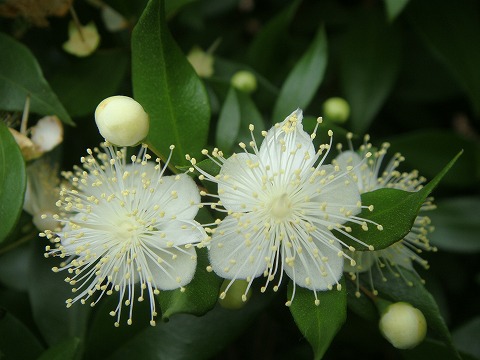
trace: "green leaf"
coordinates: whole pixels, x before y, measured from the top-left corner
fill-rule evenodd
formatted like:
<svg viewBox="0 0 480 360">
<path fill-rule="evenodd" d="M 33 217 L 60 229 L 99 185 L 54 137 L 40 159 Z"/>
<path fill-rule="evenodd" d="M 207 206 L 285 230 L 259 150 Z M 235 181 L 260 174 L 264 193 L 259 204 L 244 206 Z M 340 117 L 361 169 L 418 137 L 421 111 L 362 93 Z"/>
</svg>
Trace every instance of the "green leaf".
<svg viewBox="0 0 480 360">
<path fill-rule="evenodd" d="M 0 121 L 0 220 L 0 243 L 2 243 L 17 223 L 23 207 L 24 196 L 26 184 L 26 180 L 25 163 L 19 148 L 13 137 L 8 129 L 2 121 Z"/>
<path fill-rule="evenodd" d="M 365 242 L 369 245 L 373 245 L 376 251 L 387 247 L 398 241 L 407 235 L 413 224 L 423 203 L 437 185 L 454 164 L 463 152 L 463 151 L 455 156 L 440 172 L 439 174 L 420 190 L 416 192 L 408 192 L 395 189 L 385 188 L 362 194 L 362 204 L 375 206 L 372 212 L 364 208 L 359 217 L 372 221 L 382 226 L 383 230 L 379 230 L 374 226 L 370 225 L 367 233 L 357 224 L 350 223 L 352 230 L 351 235 L 358 239 L 367 239 Z M 366 250 L 358 246 L 359 244 L 347 237 L 342 237 L 348 245 L 355 247 L 359 250 Z"/>
<path fill-rule="evenodd" d="M 91 308 L 88 304 L 83 305 L 78 302 L 73 305 L 69 308 L 66 308 L 66 300 L 74 295 L 71 290 L 73 287 L 63 280 L 68 276 L 68 272 L 55 273 L 50 269 L 66 259 L 52 258 L 45 258 L 43 255 L 45 244 L 42 244 L 42 240 L 38 238 L 38 241 L 31 241 L 31 255 L 29 261 L 29 285 L 28 290 L 34 318 L 37 325 L 48 344 L 53 345 L 67 338 L 74 337 L 83 338 Z"/>
<path fill-rule="evenodd" d="M 105 98 L 116 94 L 128 68 L 129 62 L 129 53 L 122 50 L 113 50 L 111 51 L 98 51 L 86 58 L 74 59 L 65 66 L 57 70 L 50 81 L 52 88 L 57 92 L 60 99 L 72 117 L 92 115 L 97 105 Z M 116 66 L 112 69 L 112 63 Z"/>
<path fill-rule="evenodd" d="M 477 316 L 461 326 L 454 331 L 452 335 L 454 343 L 455 343 L 458 349 L 475 357 L 480 359 L 480 344 L 478 341 L 478 337 L 480 333 L 480 316 Z"/>
<path fill-rule="evenodd" d="M 259 72 L 265 74 L 273 65 L 278 63 L 278 59 L 282 58 L 285 50 L 284 47 L 284 42 L 288 27 L 297 9 L 301 2 L 301 0 L 294 1 L 265 25 L 262 29 L 255 37 L 248 51 L 247 56 L 250 64 Z"/>
<path fill-rule="evenodd" d="M 386 100 L 392 89 L 400 68 L 401 52 L 401 38 L 396 24 L 387 24 L 383 15 L 370 7 L 369 11 L 362 12 L 356 21 L 351 21 L 350 28 L 343 39 L 340 62 L 340 73 L 341 85 L 346 98 L 351 107 L 351 127 L 353 132 L 361 134 L 367 130 Z"/>
<path fill-rule="evenodd" d="M 342 291 L 334 290 L 318 292 L 317 295 L 320 302 L 319 306 L 315 305 L 315 297 L 313 291 L 296 285 L 295 296 L 290 307 L 290 310 L 299 329 L 308 341 L 312 347 L 315 355 L 314 359 L 321 359 L 335 336 L 342 326 L 346 319 L 347 294 L 343 277 L 340 282 Z M 287 295 L 290 299 L 293 291 L 293 284 L 291 280 L 288 286 Z"/>
<path fill-rule="evenodd" d="M 23 111 L 27 96 L 30 96 L 30 111 L 43 115 L 56 115 L 66 124 L 74 125 L 73 121 L 52 90 L 45 79 L 38 63 L 31 52 L 25 46 L 13 39 L 1 33 L 0 34 L 0 47 L 2 50 L 2 55 L 0 58 L 0 95 L 0 109 L 11 111 Z"/>
<path fill-rule="evenodd" d="M 442 181 L 442 185 L 456 187 L 463 190 L 466 187 L 476 187 L 480 182 L 480 146 L 477 142 L 465 138 L 450 131 L 435 129 L 418 131 L 389 139 L 390 146 L 390 151 L 395 152 L 400 152 L 405 158 L 403 165 L 410 168 L 418 169 L 421 175 L 431 179 L 436 175 L 437 169 L 445 163 L 457 152 L 462 148 L 464 153 L 455 166 L 455 171 L 447 174 Z"/>
<path fill-rule="evenodd" d="M 324 27 L 322 26 L 318 30 L 314 39 L 309 48 L 295 66 L 283 84 L 273 110 L 273 120 L 276 122 L 281 121 L 297 108 L 305 109 L 310 103 L 318 89 L 323 79 L 327 65 L 328 55 L 327 39 Z"/>
<path fill-rule="evenodd" d="M 409 0 L 385 0 L 385 4 L 387 15 L 389 21 L 392 22 L 396 19 L 405 8 L 406 6 L 409 2 Z"/>
<path fill-rule="evenodd" d="M 452 355 L 459 359 L 458 353 L 453 344 L 450 334 L 436 302 L 432 295 L 426 290 L 422 283 L 420 278 L 415 274 L 406 269 L 402 269 L 402 274 L 403 278 L 396 276 L 389 271 L 385 271 L 381 275 L 379 271 L 372 271 L 374 286 L 379 292 L 379 296 L 397 302 L 402 301 L 407 302 L 421 311 L 425 317 L 427 321 L 428 328 L 434 332 L 448 347 Z M 387 277 L 387 281 L 383 281 L 383 277 Z M 414 284 L 411 286 L 407 283 Z"/>
<path fill-rule="evenodd" d="M 402 358 L 406 360 L 423 360 L 427 359 L 444 360 L 451 360 L 452 356 L 449 351 L 448 347 L 444 344 L 438 341 L 433 340 L 427 338 L 425 341 L 413 349 L 407 350 L 402 350 Z M 461 358 L 464 360 L 478 360 L 478 358 L 465 353 L 460 352 Z"/>
<path fill-rule="evenodd" d="M 206 143 L 210 116 L 209 102 L 205 88 L 193 69 L 173 39 L 166 25 L 163 0 L 151 0 L 133 31 L 132 38 L 132 74 L 135 99 L 141 103 L 150 117 L 150 131 L 146 141 L 156 154 L 165 159 L 170 152 L 169 148 L 172 144 L 176 146 L 172 159 L 172 169 L 176 165 L 188 165 L 184 154 L 198 155 Z"/>
<path fill-rule="evenodd" d="M 73 337 L 74 338 L 69 338 L 61 342 L 50 348 L 41 355 L 38 359 L 41 360 L 72 360 L 77 359 L 77 353 L 78 353 L 81 341 L 79 338 Z"/>
<path fill-rule="evenodd" d="M 36 359 L 43 351 L 43 347 L 40 342 L 25 325 L 5 309 L 0 306 L 0 357 L 8 359 Z"/>
<path fill-rule="evenodd" d="M 480 224 L 478 220 L 478 209 L 480 209 L 480 197 L 463 197 L 453 198 L 436 201 L 437 209 L 428 214 L 436 230 L 428 237 L 432 244 L 443 250 L 471 254 L 476 252 L 480 252 L 480 239 L 478 235 L 480 232 Z"/>
<path fill-rule="evenodd" d="M 180 289 L 169 291 L 161 291 L 158 297 L 162 313 L 162 320 L 168 320 L 172 315 L 183 313 L 191 314 L 199 316 L 203 315 L 212 309 L 217 302 L 222 279 L 217 276 L 212 272 L 207 272 L 206 268 L 209 264 L 208 255 L 206 249 L 197 249 L 198 262 L 194 278 L 191 283 L 185 286 L 185 291 L 181 293 Z"/>
<path fill-rule="evenodd" d="M 434 12 L 431 5 L 424 1 L 412 1 L 408 9 L 407 14 L 418 32 L 422 35 L 426 43 L 430 48 L 448 67 L 463 87 L 467 94 L 477 115 L 480 115 L 480 72 L 477 67 L 480 62 L 480 22 L 478 2 L 469 0 L 459 1 L 452 8 L 450 0 L 440 0 L 435 2 Z"/>
</svg>

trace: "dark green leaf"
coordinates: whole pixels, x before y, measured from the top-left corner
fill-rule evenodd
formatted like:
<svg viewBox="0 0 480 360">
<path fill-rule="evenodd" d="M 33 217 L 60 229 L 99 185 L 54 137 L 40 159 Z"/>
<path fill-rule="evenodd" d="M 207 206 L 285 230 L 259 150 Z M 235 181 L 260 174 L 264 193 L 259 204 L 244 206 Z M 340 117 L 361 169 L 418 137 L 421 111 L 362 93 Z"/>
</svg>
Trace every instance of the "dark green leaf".
<svg viewBox="0 0 480 360">
<path fill-rule="evenodd" d="M 444 360 L 451 360 L 452 356 L 447 346 L 440 342 L 427 338 L 425 341 L 413 349 L 407 350 L 402 351 L 402 358 L 406 360 L 423 360 L 427 359 Z M 478 358 L 469 355 L 464 353 L 460 353 L 463 360 L 478 360 Z"/>
<path fill-rule="evenodd" d="M 471 254 L 475 252 L 480 252 L 480 238 L 478 235 L 480 232 L 480 224 L 478 220 L 478 209 L 480 209 L 480 197 L 461 197 L 436 201 L 437 209 L 429 213 L 429 215 L 436 230 L 430 236 L 430 240 L 432 244 L 443 250 Z"/>
<path fill-rule="evenodd" d="M 324 27 L 322 26 L 318 30 L 316 35 L 309 48 L 295 66 L 283 84 L 273 110 L 273 121 L 278 122 L 282 120 L 297 108 L 306 108 L 309 104 L 317 91 L 323 79 L 326 68 L 328 57 L 327 39 Z"/>
<path fill-rule="evenodd" d="M 54 258 L 45 258 L 43 255 L 45 245 L 39 238 L 38 241 L 31 242 L 31 256 L 29 260 L 29 286 L 28 291 L 32 307 L 33 315 L 37 325 L 48 344 L 53 345 L 67 338 L 76 337 L 83 338 L 86 327 L 89 313 L 91 309 L 88 304 L 82 305 L 80 302 L 76 303 L 70 308 L 66 308 L 66 300 L 72 297 L 72 286 L 65 282 L 64 280 L 68 273 L 55 273 L 50 269 L 66 259 Z"/>
<path fill-rule="evenodd" d="M 166 24 L 163 4 L 162 0 L 150 0 L 142 16 L 134 29 L 132 36 L 132 72 L 134 93 L 136 100 L 140 102 L 150 117 L 150 131 L 146 141 L 156 153 L 163 158 L 168 157 L 170 144 L 176 145 L 172 158 L 172 166 L 188 164 L 184 157 L 187 152 L 193 156 L 198 154 L 205 145 L 209 124 L 210 113 L 208 97 L 204 86 L 170 34 Z"/>
<path fill-rule="evenodd" d="M 392 22 L 397 18 L 404 9 L 405 7 L 409 2 L 409 0 L 385 0 L 385 4 L 388 20 Z"/>
<path fill-rule="evenodd" d="M 466 91 L 476 113 L 480 115 L 480 72 L 477 67 L 480 62 L 480 22 L 478 2 L 470 0 L 459 1 L 452 7 L 450 1 L 446 0 L 435 1 L 435 12 L 426 1 L 412 1 L 407 12 L 415 27 L 435 54 L 445 63 Z"/>
<path fill-rule="evenodd" d="M 129 54 L 124 51 L 115 50 L 111 51 L 98 51 L 86 58 L 76 59 L 72 60 L 69 64 L 59 69 L 50 81 L 52 88 L 56 90 L 60 99 L 67 109 L 71 116 L 85 116 L 93 113 L 97 105 L 105 98 L 116 94 L 128 68 L 129 62 Z M 112 69 L 112 63 L 116 66 Z"/>
<path fill-rule="evenodd" d="M 290 310 L 299 329 L 308 341 L 312 347 L 315 355 L 315 359 L 321 359 L 336 334 L 346 320 L 347 295 L 344 278 L 339 283 L 343 286 L 341 291 L 335 290 L 319 292 L 317 295 L 320 302 L 319 306 L 315 305 L 315 299 L 313 291 L 302 287 L 296 286 L 295 296 L 290 307 Z M 293 285 L 290 280 L 288 287 L 288 297 L 291 297 L 293 290 Z"/>
<path fill-rule="evenodd" d="M 235 88 L 231 87 L 228 91 L 227 96 L 220 112 L 215 137 L 217 146 L 225 152 L 229 152 L 234 144 L 239 132 L 242 115 L 241 116 L 240 106 L 237 94 L 238 92 Z"/>
<path fill-rule="evenodd" d="M 0 358 L 13 359 L 36 359 L 43 351 L 43 347 L 40 342 L 30 331 L 25 325 L 5 309 L 0 306 Z"/>
<path fill-rule="evenodd" d="M 194 278 L 191 283 L 185 286 L 185 291 L 176 290 L 170 291 L 161 291 L 158 297 L 162 313 L 162 319 L 166 320 L 176 314 L 185 313 L 199 316 L 203 315 L 212 309 L 218 300 L 219 290 L 223 280 L 217 276 L 212 272 L 207 272 L 206 268 L 209 264 L 208 255 L 206 249 L 197 249 L 198 262 Z"/>
<path fill-rule="evenodd" d="M 25 163 L 19 148 L 13 137 L 7 127 L 0 120 L 0 220 L 0 244 L 5 239 L 17 223 L 22 209 L 26 184 L 26 180 Z"/>
<path fill-rule="evenodd" d="M 409 303 L 420 310 L 426 318 L 428 328 L 434 332 L 448 347 L 451 354 L 458 358 L 458 353 L 453 344 L 450 334 L 436 302 L 432 295 L 424 287 L 419 277 L 406 269 L 402 269 L 402 275 L 404 278 L 396 276 L 392 272 L 384 271 L 382 275 L 377 271 L 373 271 L 373 280 L 375 287 L 379 292 L 379 296 L 397 302 L 401 301 Z M 383 277 L 387 277 L 387 281 L 383 281 Z M 411 286 L 407 283 L 414 284 Z"/>
<path fill-rule="evenodd" d="M 266 24 L 262 29 L 255 37 L 248 51 L 247 56 L 251 65 L 258 71 L 264 75 L 273 65 L 278 63 L 278 59 L 282 58 L 285 50 L 284 47 L 284 42 L 288 27 L 297 9 L 301 2 L 301 0 L 296 0 L 287 7 Z"/>
<path fill-rule="evenodd" d="M 422 175 L 430 179 L 434 177 L 439 167 L 448 161 L 454 154 L 463 149 L 464 153 L 455 166 L 454 171 L 446 175 L 442 181 L 442 185 L 453 186 L 461 188 L 477 186 L 480 182 L 480 147 L 478 143 L 460 136 L 451 131 L 437 130 L 429 130 L 419 131 L 389 139 L 391 146 L 391 151 L 400 152 L 405 157 L 404 166 L 411 168 L 418 169 Z"/>
<path fill-rule="evenodd" d="M 401 51 L 401 38 L 396 24 L 387 24 L 383 15 L 371 8 L 370 11 L 361 13 L 357 20 L 352 22 L 348 32 L 343 40 L 340 63 L 340 71 L 341 83 L 345 96 L 351 107 L 351 125 L 353 132 L 361 134 L 367 130 L 393 88 L 400 67 Z"/>
<path fill-rule="evenodd" d="M 480 315 L 468 321 L 466 324 L 465 324 L 455 330 L 452 335 L 454 342 L 458 349 L 475 357 L 480 359 L 480 342 L 479 344 L 478 339 L 480 332 Z"/>
<path fill-rule="evenodd" d="M 346 282 L 347 290 L 347 300 L 348 308 L 356 314 L 361 317 L 371 322 L 378 321 L 378 310 L 370 299 L 366 296 L 355 297 L 356 290 L 357 291 L 355 282 L 351 281 L 348 278 Z"/>
<path fill-rule="evenodd" d="M 42 354 L 39 358 L 39 360 L 73 360 L 77 358 L 77 355 L 81 341 L 79 338 L 73 337 L 75 338 L 69 338 L 61 342 L 50 348 Z"/>
<path fill-rule="evenodd" d="M 375 191 L 362 194 L 362 203 L 367 206 L 374 205 L 374 210 L 370 212 L 368 209 L 364 209 L 359 216 L 372 221 L 382 226 L 383 230 L 379 230 L 374 226 L 370 225 L 367 233 L 358 224 L 350 224 L 353 231 L 349 234 L 358 239 L 363 239 L 368 238 L 365 242 L 369 245 L 373 245 L 376 251 L 387 247 L 398 241 L 408 234 L 423 203 L 437 185 L 453 165 L 462 153 L 460 152 L 438 173 L 439 174 L 420 190 L 416 192 L 409 192 L 393 189 L 384 188 Z M 365 250 L 365 248 L 359 247 L 357 242 L 345 237 L 345 242 L 350 245 L 355 247 L 359 250 Z"/>
<path fill-rule="evenodd" d="M 0 34 L 0 47 L 2 50 L 2 55 L 0 58 L 0 95 L 0 109 L 11 111 L 23 111 L 27 96 L 30 96 L 30 111 L 43 115 L 56 115 L 65 123 L 72 125 L 74 124 L 70 117 L 44 78 L 40 67 L 33 55 L 28 48 L 11 38 L 1 33 Z"/>
</svg>

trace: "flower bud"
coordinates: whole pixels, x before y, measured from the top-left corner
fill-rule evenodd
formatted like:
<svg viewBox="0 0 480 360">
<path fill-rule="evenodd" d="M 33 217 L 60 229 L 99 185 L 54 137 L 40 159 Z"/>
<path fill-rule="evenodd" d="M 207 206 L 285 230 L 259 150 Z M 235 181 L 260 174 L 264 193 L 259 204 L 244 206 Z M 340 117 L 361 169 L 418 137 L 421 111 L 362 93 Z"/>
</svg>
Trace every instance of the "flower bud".
<svg viewBox="0 0 480 360">
<path fill-rule="evenodd" d="M 139 143 L 147 136 L 149 129 L 149 117 L 140 104 L 132 98 L 125 96 L 113 96 L 103 100 L 97 107 L 95 111 L 95 120 L 100 133 L 108 142 L 118 146 L 133 146 Z"/>
<path fill-rule="evenodd" d="M 77 25 L 72 21 L 69 25 L 69 40 L 63 44 L 63 49 L 67 52 L 78 57 L 85 57 L 93 53 L 97 48 L 100 42 L 100 37 L 97 30 L 96 25 L 92 22 L 84 26 Z"/>
<path fill-rule="evenodd" d="M 421 311 L 409 304 L 404 302 L 397 302 L 388 306 L 382 315 L 379 323 L 379 327 L 382 334 L 393 346 L 399 349 L 410 349 L 416 346 L 423 341 L 426 335 L 427 327 L 426 319 Z"/>
<path fill-rule="evenodd" d="M 234 310 L 242 308 L 249 299 L 251 295 L 251 289 L 245 294 L 248 284 L 247 280 L 235 280 L 228 289 L 229 290 L 225 291 L 227 287 L 230 283 L 230 280 L 224 280 L 224 281 L 220 289 L 221 294 L 219 302 L 223 308 L 230 309 Z"/>
<path fill-rule="evenodd" d="M 238 71 L 232 76 L 231 81 L 231 85 L 238 90 L 247 93 L 251 93 L 255 91 L 257 87 L 257 81 L 255 75 L 249 71 Z"/>
<path fill-rule="evenodd" d="M 214 72 L 214 57 L 209 53 L 204 51 L 198 47 L 194 47 L 187 56 L 187 58 L 199 77 L 208 78 L 212 76 Z"/>
<path fill-rule="evenodd" d="M 348 103 L 345 99 L 338 97 L 333 97 L 326 100 L 323 105 L 323 113 L 325 118 L 338 123 L 342 123 L 346 122 L 350 114 L 350 107 Z"/>
</svg>

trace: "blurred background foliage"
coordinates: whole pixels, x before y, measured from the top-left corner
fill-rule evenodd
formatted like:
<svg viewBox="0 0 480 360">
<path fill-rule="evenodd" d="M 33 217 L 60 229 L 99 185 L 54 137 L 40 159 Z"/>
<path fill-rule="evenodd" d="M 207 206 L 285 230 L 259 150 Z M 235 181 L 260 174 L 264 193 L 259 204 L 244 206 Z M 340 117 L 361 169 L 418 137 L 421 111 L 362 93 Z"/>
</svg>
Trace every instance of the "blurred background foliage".
<svg viewBox="0 0 480 360">
<path fill-rule="evenodd" d="M 213 72 L 203 77 L 210 103 L 211 117 L 208 144 L 222 145 L 226 153 L 234 151 L 236 142 L 248 139 L 247 125 L 254 122 L 257 129 L 267 129 L 300 106 L 309 117 L 324 116 L 326 128 L 335 129 L 335 141 L 343 141 L 346 131 L 352 131 L 359 141 L 368 132 L 374 145 L 391 142 L 391 153 L 400 152 L 407 158 L 401 169 L 416 169 L 430 180 L 462 148 L 464 153 L 434 193 L 438 209 L 429 214 L 436 229 L 429 239 L 440 251 L 421 255 L 431 263 L 430 271 L 419 270 L 428 290 L 433 294 L 452 333 L 454 342 L 466 359 L 480 358 L 480 255 L 480 2 L 472 0 L 426 2 L 418 0 L 303 0 L 166 0 L 168 25 L 174 39 L 186 55 L 198 47 L 213 56 Z M 93 309 L 83 305 L 65 309 L 64 300 L 70 291 L 62 276 L 49 271 L 55 261 L 43 258 L 44 241 L 37 238 L 28 215 L 23 213 L 15 230 L 0 247 L 0 358 L 73 359 L 82 355 L 84 359 L 125 358 L 158 359 L 221 358 L 233 359 L 256 358 L 271 359 L 312 358 L 311 349 L 295 326 L 290 313 L 283 303 L 256 291 L 244 309 L 233 311 L 217 307 L 202 318 L 179 314 L 154 328 L 147 327 L 139 315 L 133 326 L 114 329 L 107 310 L 112 306 L 106 301 Z M 16 101 L 7 102 L 5 79 L 17 66 L 4 50 L 13 38 L 33 54 L 46 80 L 21 85 L 38 91 L 39 96 L 57 96 L 61 107 L 58 113 L 65 123 L 73 121 L 77 126 L 67 126 L 64 144 L 54 154 L 61 163 L 61 169 L 70 169 L 84 153 L 86 147 L 96 146 L 101 140 L 93 120 L 93 111 L 101 100 L 114 94 L 133 95 L 131 72 L 131 32 L 146 5 L 146 0 L 77 0 L 72 4 L 81 23 L 95 22 L 100 35 L 100 47 L 88 57 L 76 57 L 63 51 L 62 46 L 68 37 L 71 0 L 0 0 L 0 30 L 11 37 L 0 36 L 0 98 L 0 110 L 22 113 L 25 93 L 19 92 Z M 451 358 L 440 343 L 429 339 L 414 350 L 397 351 L 380 336 L 375 317 L 365 309 L 367 321 L 354 312 L 348 312 L 348 320 L 325 355 L 325 359 L 376 358 L 392 359 Z M 345 98 L 350 106 L 350 115 L 343 124 L 323 111 L 324 101 L 333 96 Z M 250 93 L 231 86 L 231 78 L 238 70 L 247 70 L 256 75 L 257 87 Z M 32 121 L 50 111 L 32 103 Z M 22 76 L 35 79 L 33 62 L 24 65 Z M 306 118 L 306 128 L 313 123 L 312 118 Z"/>
</svg>

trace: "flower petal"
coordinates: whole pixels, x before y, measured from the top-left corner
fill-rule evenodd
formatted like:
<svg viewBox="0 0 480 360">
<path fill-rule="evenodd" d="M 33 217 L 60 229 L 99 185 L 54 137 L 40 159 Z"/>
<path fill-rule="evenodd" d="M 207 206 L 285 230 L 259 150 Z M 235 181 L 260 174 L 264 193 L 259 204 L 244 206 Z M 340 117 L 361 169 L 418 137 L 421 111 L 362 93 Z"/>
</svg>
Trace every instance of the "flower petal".
<svg viewBox="0 0 480 360">
<path fill-rule="evenodd" d="M 161 224 L 160 231 L 165 234 L 164 243 L 162 240 L 162 244 L 166 244 L 170 243 L 176 246 L 199 243 L 207 238 L 207 235 L 204 229 L 199 223 L 195 221 L 177 220 L 171 220 Z M 152 238 L 152 243 L 159 241 L 153 235 Z"/>
<path fill-rule="evenodd" d="M 227 216 L 218 227 L 212 237 L 209 252 L 209 256 L 211 265 L 216 274 L 227 279 L 246 279 L 255 278 L 261 275 L 267 267 L 265 259 L 271 251 L 267 243 L 261 233 L 252 233 L 240 226 L 240 221 L 248 222 L 249 214 L 238 220 L 231 216 Z"/>
<path fill-rule="evenodd" d="M 241 153 L 239 154 L 234 154 L 226 160 L 222 166 L 220 173 L 220 178 L 218 184 L 218 192 L 220 200 L 226 209 L 237 212 L 244 212 L 251 211 L 256 203 L 255 195 L 262 191 L 262 173 L 258 166 L 259 162 L 257 156 L 253 154 Z"/>
<path fill-rule="evenodd" d="M 326 290 L 331 288 L 342 276 L 344 258 L 338 254 L 342 246 L 337 241 L 329 247 L 321 240 L 314 237 L 312 242 L 302 242 L 303 251 L 299 252 L 295 250 L 295 247 L 291 248 L 285 247 L 284 250 L 282 260 L 284 264 L 284 272 L 298 285 L 313 290 Z M 286 257 L 294 257 L 293 262 L 288 261 Z M 288 252 L 293 250 L 293 254 Z"/>
<path fill-rule="evenodd" d="M 367 166 L 363 167 L 358 165 L 363 161 L 359 154 L 353 151 L 349 150 L 341 153 L 335 158 L 334 163 L 338 165 L 344 172 L 349 166 L 353 166 L 352 172 L 356 177 L 358 186 L 361 192 L 365 192 L 364 182 L 368 179 L 368 172 L 370 171 Z M 367 179 L 364 177 L 367 176 Z"/>
</svg>

